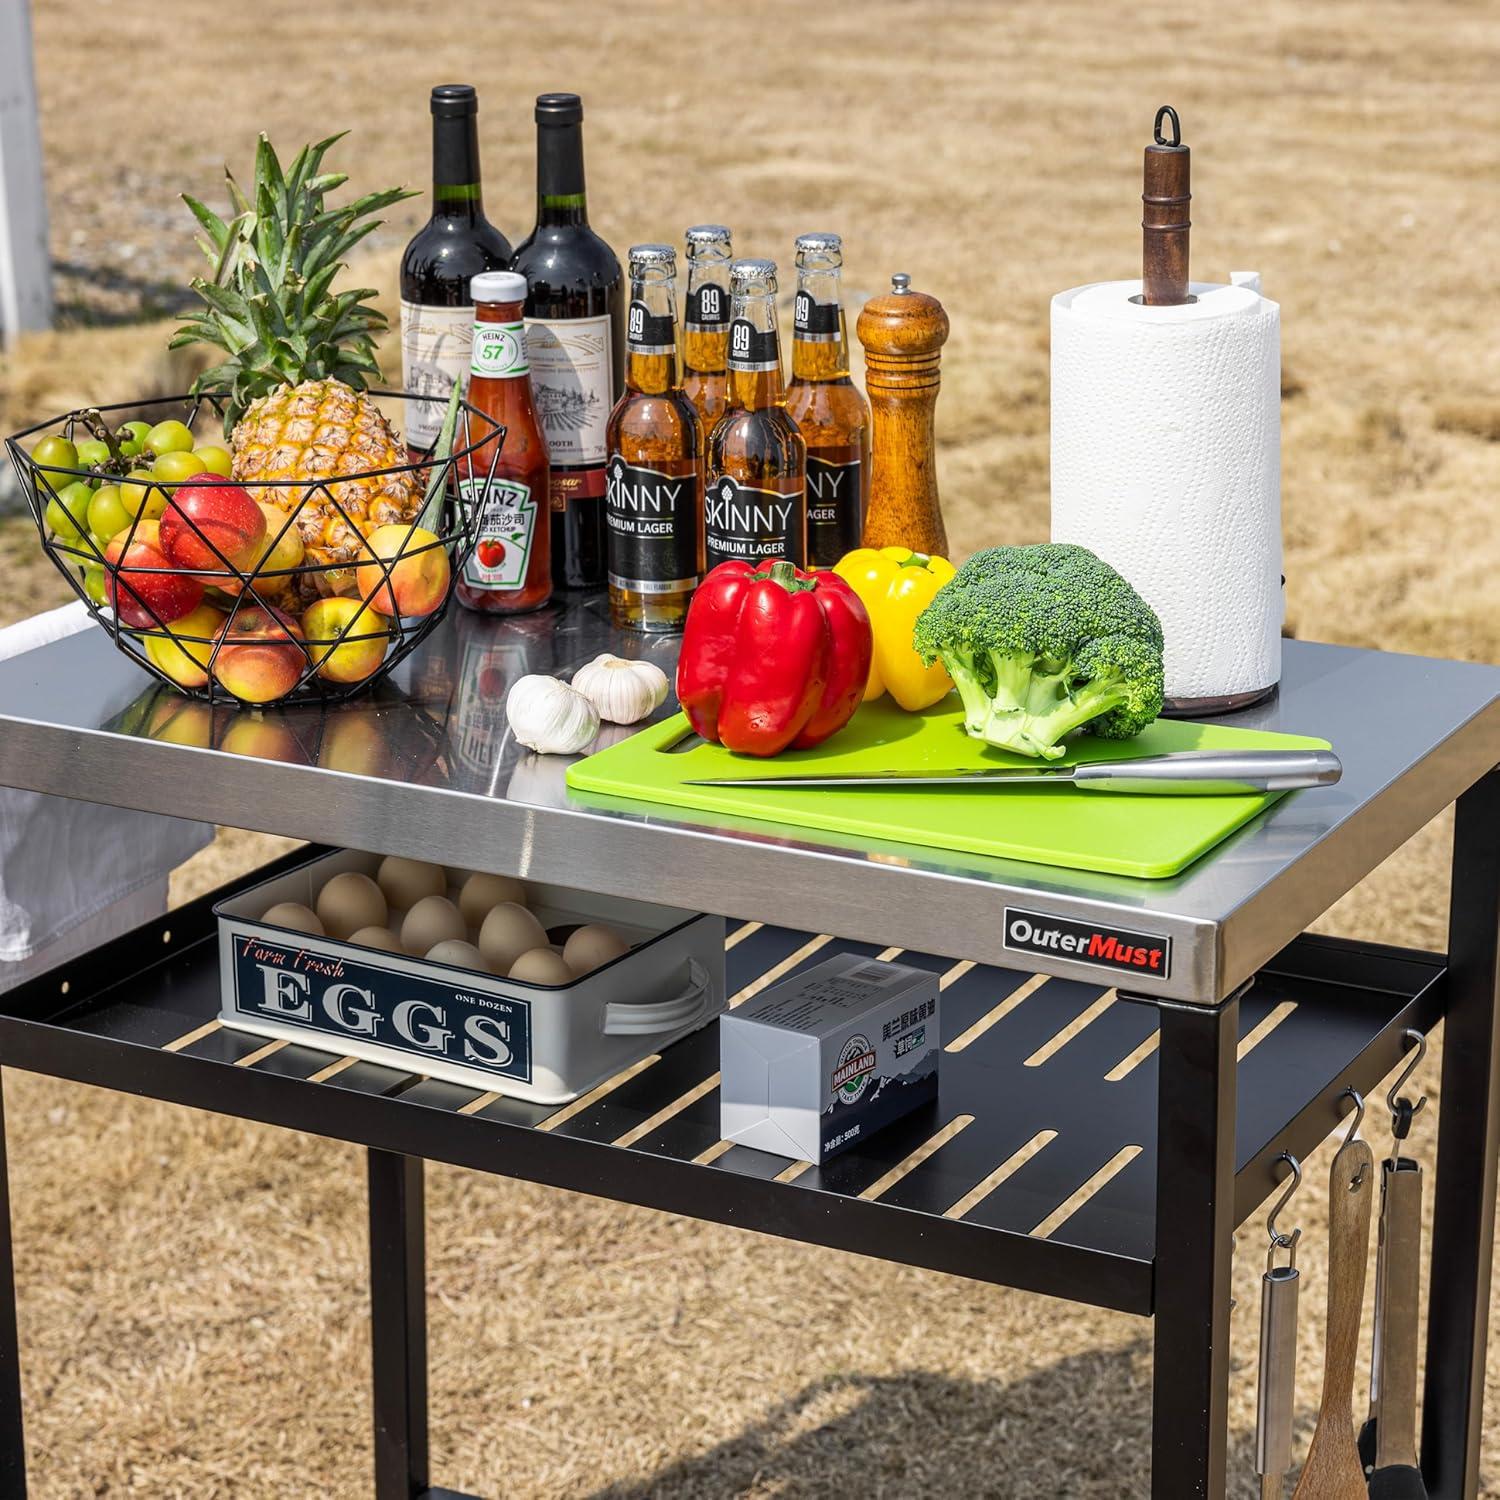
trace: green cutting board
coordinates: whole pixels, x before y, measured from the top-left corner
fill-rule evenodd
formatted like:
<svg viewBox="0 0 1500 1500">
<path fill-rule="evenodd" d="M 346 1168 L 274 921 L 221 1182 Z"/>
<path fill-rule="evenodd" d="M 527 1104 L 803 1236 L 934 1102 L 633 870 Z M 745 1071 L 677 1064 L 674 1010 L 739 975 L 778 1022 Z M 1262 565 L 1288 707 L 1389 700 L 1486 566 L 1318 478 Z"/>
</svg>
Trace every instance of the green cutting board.
<svg viewBox="0 0 1500 1500">
<path fill-rule="evenodd" d="M 922 713 L 908 715 L 886 698 L 863 706 L 847 728 L 813 750 L 785 752 L 771 760 L 739 755 L 691 736 L 685 715 L 676 715 L 569 766 L 567 782 L 573 790 L 756 818 L 801 829 L 832 831 L 1056 866 L 1149 878 L 1172 877 L 1283 794 L 1163 796 L 1086 791 L 1067 785 L 1031 788 L 829 789 L 703 787 L 683 785 L 691 778 L 753 776 L 799 771 L 862 772 L 892 769 L 915 773 L 1010 765 L 1033 766 L 1037 763 L 993 749 L 966 735 L 954 697 Z M 1328 748 L 1325 740 L 1163 718 L 1129 742 L 1077 737 L 1059 765 L 1106 759 L 1119 760 L 1192 749 L 1218 750 Z"/>
</svg>

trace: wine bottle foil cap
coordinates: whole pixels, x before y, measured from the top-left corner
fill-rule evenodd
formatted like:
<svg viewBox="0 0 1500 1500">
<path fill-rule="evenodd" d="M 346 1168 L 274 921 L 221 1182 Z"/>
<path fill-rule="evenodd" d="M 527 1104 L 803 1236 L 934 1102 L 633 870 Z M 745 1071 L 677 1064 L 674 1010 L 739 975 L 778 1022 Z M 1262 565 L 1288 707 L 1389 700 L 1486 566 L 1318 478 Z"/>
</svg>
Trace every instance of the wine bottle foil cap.
<svg viewBox="0 0 1500 1500">
<path fill-rule="evenodd" d="M 582 97 L 576 93 L 552 92 L 538 95 L 535 104 L 535 120 L 538 124 L 561 125 L 581 123 L 583 119 Z"/>
<path fill-rule="evenodd" d="M 840 253 L 842 248 L 842 240 L 839 234 L 828 232 L 813 232 L 800 235 L 796 238 L 795 246 L 797 253 L 825 253 L 829 252 Z"/>
<path fill-rule="evenodd" d="M 714 244 L 731 245 L 731 231 L 727 226 L 715 224 L 703 224 L 689 227 L 684 234 L 688 246 Z"/>
<path fill-rule="evenodd" d="M 430 106 L 432 115 L 447 117 L 461 117 L 477 113 L 477 91 L 472 84 L 447 84 L 433 87 L 431 91 Z"/>
<path fill-rule="evenodd" d="M 675 248 L 669 245 L 658 243 L 647 243 L 630 246 L 628 254 L 630 265 L 660 265 L 675 266 Z"/>
<path fill-rule="evenodd" d="M 518 272 L 496 270 L 477 274 L 470 279 L 470 295 L 473 302 L 508 303 L 524 301 L 527 295 L 528 285 L 526 277 Z"/>
</svg>

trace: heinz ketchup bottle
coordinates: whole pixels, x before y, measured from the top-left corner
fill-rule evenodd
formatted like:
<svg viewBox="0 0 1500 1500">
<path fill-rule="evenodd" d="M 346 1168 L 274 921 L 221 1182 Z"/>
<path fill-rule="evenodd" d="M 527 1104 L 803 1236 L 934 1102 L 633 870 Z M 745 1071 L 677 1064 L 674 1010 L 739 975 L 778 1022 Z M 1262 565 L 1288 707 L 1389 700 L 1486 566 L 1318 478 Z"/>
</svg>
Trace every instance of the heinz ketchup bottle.
<svg viewBox="0 0 1500 1500">
<path fill-rule="evenodd" d="M 548 452 L 533 406 L 522 311 L 527 293 L 526 277 L 511 271 L 489 271 L 474 276 L 469 286 L 476 311 L 468 402 L 507 429 L 496 460 L 494 439 L 461 461 L 459 485 L 466 515 L 474 517 L 475 545 L 455 586 L 458 599 L 470 609 L 490 613 L 517 613 L 539 608 L 551 598 Z"/>
</svg>

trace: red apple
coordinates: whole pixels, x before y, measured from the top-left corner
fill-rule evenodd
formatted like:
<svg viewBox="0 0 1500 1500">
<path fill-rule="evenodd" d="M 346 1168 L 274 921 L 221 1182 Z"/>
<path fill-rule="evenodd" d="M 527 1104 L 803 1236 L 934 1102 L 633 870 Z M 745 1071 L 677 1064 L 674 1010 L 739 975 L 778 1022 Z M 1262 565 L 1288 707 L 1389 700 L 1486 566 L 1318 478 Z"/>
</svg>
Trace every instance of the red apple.
<svg viewBox="0 0 1500 1500">
<path fill-rule="evenodd" d="M 252 605 L 241 605 L 232 616 L 212 667 L 214 677 L 227 692 L 248 703 L 265 703 L 283 697 L 296 686 L 309 665 L 299 626 L 288 616 Z"/>
<path fill-rule="evenodd" d="M 130 626 L 149 629 L 178 620 L 195 610 L 203 599 L 203 585 L 195 578 L 175 570 L 160 546 L 157 523 L 143 520 L 137 523 L 132 541 L 129 527 L 115 536 L 105 549 L 108 599 L 122 622 Z"/>
<path fill-rule="evenodd" d="M 243 570 L 256 560 L 266 533 L 266 518 L 258 505 L 241 486 L 225 483 L 219 476 L 205 470 L 176 486 L 160 519 L 161 545 L 172 562 L 183 569 L 204 570 L 222 575 L 230 568 Z"/>
</svg>

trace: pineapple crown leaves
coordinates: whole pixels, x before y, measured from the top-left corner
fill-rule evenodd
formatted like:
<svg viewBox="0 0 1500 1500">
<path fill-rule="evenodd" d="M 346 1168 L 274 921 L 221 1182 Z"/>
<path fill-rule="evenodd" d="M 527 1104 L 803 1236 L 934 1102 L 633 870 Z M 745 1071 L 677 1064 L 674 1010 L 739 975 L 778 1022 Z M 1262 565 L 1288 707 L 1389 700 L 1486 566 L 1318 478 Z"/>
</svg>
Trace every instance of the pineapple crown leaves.
<svg viewBox="0 0 1500 1500">
<path fill-rule="evenodd" d="M 374 338 L 388 327 L 386 317 L 368 304 L 378 293 L 369 287 L 335 292 L 331 288 L 350 251 L 382 222 L 373 216 L 414 193 L 398 188 L 368 193 L 337 207 L 327 207 L 325 198 L 347 182 L 347 174 L 322 171 L 323 156 L 343 137 L 341 133 L 302 148 L 284 171 L 266 135 L 259 136 L 252 193 L 248 196 L 226 167 L 225 177 L 233 215 L 226 220 L 187 193 L 182 196 L 204 232 L 196 240 L 212 268 L 212 279 L 196 278 L 190 284 L 205 305 L 176 332 L 169 347 L 201 342 L 223 349 L 229 358 L 198 376 L 192 393 L 222 401 L 228 435 L 253 401 L 272 390 L 306 380 L 336 379 L 358 390 L 381 376 L 374 355 Z"/>
</svg>

